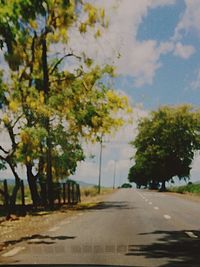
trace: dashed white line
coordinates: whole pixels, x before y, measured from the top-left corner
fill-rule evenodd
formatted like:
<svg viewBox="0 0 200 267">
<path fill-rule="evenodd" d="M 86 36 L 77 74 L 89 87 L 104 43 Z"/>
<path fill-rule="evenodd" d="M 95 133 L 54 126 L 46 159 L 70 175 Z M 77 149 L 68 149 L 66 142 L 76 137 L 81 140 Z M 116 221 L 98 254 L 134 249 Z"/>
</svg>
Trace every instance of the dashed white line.
<svg viewBox="0 0 200 267">
<path fill-rule="evenodd" d="M 163 216 L 163 217 L 168 220 L 172 219 L 171 218 L 171 216 L 166 214 Z"/>
<path fill-rule="evenodd" d="M 137 192 L 139 196 L 140 195 L 144 200 L 145 197 L 139 192 Z"/>
<path fill-rule="evenodd" d="M 159 207 L 155 206 L 154 208 L 155 210 L 159 210 Z"/>
<path fill-rule="evenodd" d="M 21 251 L 25 249 L 25 247 L 16 247 L 11 250 L 3 254 L 2 257 L 11 257 L 15 255 Z"/>
<path fill-rule="evenodd" d="M 186 234 L 191 238 L 197 238 L 199 237 L 192 232 L 188 231 L 186 231 L 185 234 Z"/>
<path fill-rule="evenodd" d="M 147 203 L 150 205 L 152 205 L 152 202 Z"/>
</svg>

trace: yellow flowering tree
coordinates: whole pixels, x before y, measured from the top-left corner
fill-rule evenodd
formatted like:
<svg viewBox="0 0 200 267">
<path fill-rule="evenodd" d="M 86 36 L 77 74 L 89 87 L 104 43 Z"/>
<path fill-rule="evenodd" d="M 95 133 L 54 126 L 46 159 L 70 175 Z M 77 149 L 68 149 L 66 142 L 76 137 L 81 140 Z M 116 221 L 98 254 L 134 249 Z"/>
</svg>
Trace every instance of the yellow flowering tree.
<svg viewBox="0 0 200 267">
<path fill-rule="evenodd" d="M 47 183 L 49 205 L 53 205 L 53 198 L 52 185 L 53 179 L 62 175 L 67 175 L 75 171 L 77 162 L 84 159 L 83 151 L 80 143 L 82 139 L 98 140 L 99 133 L 110 133 L 112 129 L 123 125 L 123 119 L 115 116 L 119 110 L 128 111 L 128 103 L 126 98 L 107 88 L 102 82 L 104 75 L 113 75 L 113 67 L 108 65 L 100 66 L 96 65 L 94 60 L 88 58 L 84 51 L 78 55 L 73 53 L 73 47 L 69 48 L 70 33 L 75 27 L 83 35 L 90 29 L 93 33 L 95 38 L 100 38 L 102 27 L 108 27 L 104 9 L 96 7 L 88 2 L 69 0 L 33 0 L 11 0 L 8 4 L 1 0 L 0 5 L 1 15 L 0 22 L 0 44 L 9 68 L 9 72 L 6 77 L 9 82 L 2 78 L 1 88 L 2 94 L 1 100 L 4 113 L 2 125 L 8 132 L 12 130 L 10 137 L 12 147 L 9 152 L 12 156 L 12 170 L 16 170 L 16 163 L 20 162 L 25 165 L 33 203 L 37 205 L 40 200 L 37 190 L 36 181 L 44 179 Z M 76 61 L 76 69 L 69 71 L 63 65 L 72 58 Z M 56 47 L 61 47 L 62 53 L 56 52 Z M 5 154 L 2 160 L 6 159 Z"/>
</svg>

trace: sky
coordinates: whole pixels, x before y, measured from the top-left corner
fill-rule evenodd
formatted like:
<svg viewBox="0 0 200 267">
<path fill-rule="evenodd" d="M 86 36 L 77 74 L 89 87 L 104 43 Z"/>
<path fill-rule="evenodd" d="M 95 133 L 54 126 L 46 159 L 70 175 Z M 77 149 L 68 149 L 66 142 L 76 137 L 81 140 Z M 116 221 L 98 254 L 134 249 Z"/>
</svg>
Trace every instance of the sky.
<svg viewBox="0 0 200 267">
<path fill-rule="evenodd" d="M 194 0 L 89 0 L 93 3 L 105 7 L 106 14 L 109 18 L 109 25 L 108 29 L 103 30 L 101 38 L 93 40 L 92 33 L 89 32 L 84 36 L 74 29 L 71 30 L 69 44 L 75 53 L 83 50 L 99 64 L 112 63 L 116 68 L 117 77 L 111 82 L 114 88 L 128 97 L 130 102 L 133 106 L 134 111 L 133 118 L 133 124 L 124 127 L 116 133 L 115 137 L 107 137 L 103 145 L 102 168 L 102 185 L 107 186 L 112 186 L 114 179 L 114 170 L 116 167 L 115 186 L 121 185 L 122 183 L 127 181 L 128 169 L 134 164 L 134 160 L 129 160 L 134 154 L 134 149 L 128 143 L 137 135 L 137 122 L 138 118 L 148 115 L 149 111 L 157 109 L 160 105 L 177 105 L 183 103 L 189 103 L 199 107 L 200 95 L 200 0 Z M 87 155 L 94 154 L 94 159 L 87 158 L 86 161 L 79 164 L 76 173 L 71 178 L 95 184 L 98 184 L 99 168 L 99 158 L 100 148 L 99 144 L 94 145 L 88 144 L 84 144 L 85 150 Z M 194 181 L 200 180 L 200 157 L 197 153 L 192 165 L 191 180 Z M 73 68 L 73 62 L 67 62 L 65 68 Z M 11 175 L 7 169 L 1 176 L 8 177 Z"/>
<path fill-rule="evenodd" d="M 103 1 L 96 1 L 100 5 L 104 5 L 106 9 L 106 13 L 110 18 L 110 24 L 108 29 L 96 43 L 90 42 L 88 53 L 95 54 L 95 59 L 98 59 L 100 63 L 111 62 L 115 64 L 118 76 L 113 82 L 116 89 L 128 96 L 134 108 L 134 125 L 130 125 L 125 127 L 118 132 L 115 137 L 108 138 L 111 143 L 105 143 L 103 148 L 102 185 L 113 185 L 115 163 L 116 165 L 116 175 L 115 184 L 117 186 L 127 181 L 128 169 L 134 164 L 134 160 L 130 160 L 134 153 L 134 149 L 129 146 L 128 142 L 133 139 L 137 132 L 137 118 L 147 115 L 149 111 L 157 109 L 160 105 L 177 105 L 183 103 L 188 103 L 199 107 L 200 100 L 200 0 L 125 0 L 119 1 L 115 0 Z M 75 175 L 76 179 L 98 183 L 99 154 L 100 150 L 99 144 L 86 149 L 95 155 L 95 158 L 80 164 Z M 191 181 L 195 181 L 200 180 L 200 158 L 197 153 L 192 165 Z"/>
</svg>

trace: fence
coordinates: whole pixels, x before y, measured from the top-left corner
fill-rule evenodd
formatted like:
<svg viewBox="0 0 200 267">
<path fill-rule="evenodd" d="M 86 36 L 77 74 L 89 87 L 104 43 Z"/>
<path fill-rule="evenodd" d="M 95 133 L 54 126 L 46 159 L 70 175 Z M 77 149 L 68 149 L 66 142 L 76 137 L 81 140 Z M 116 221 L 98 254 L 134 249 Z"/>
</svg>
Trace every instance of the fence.
<svg viewBox="0 0 200 267">
<path fill-rule="evenodd" d="M 81 201 L 80 186 L 76 182 L 72 181 L 69 181 L 65 183 L 53 183 L 53 195 L 54 203 L 61 204 L 76 204 Z M 47 184 L 45 183 L 38 183 L 38 192 L 40 192 L 40 195 L 43 205 L 46 205 L 47 199 Z"/>
<path fill-rule="evenodd" d="M 61 205 L 63 204 L 74 205 L 81 201 L 80 186 L 76 182 L 72 181 L 68 181 L 64 183 L 53 183 L 53 191 L 52 189 L 53 194 L 54 204 L 58 204 Z M 19 189 L 17 193 L 16 204 L 15 206 L 23 210 L 24 209 L 28 206 L 30 207 L 32 204 L 30 201 L 30 194 L 29 189 L 25 188 L 23 179 L 22 181 L 21 179 Z M 7 183 L 7 180 L 5 180 L 0 182 L 0 205 L 1 209 L 9 209 L 10 197 L 13 189 L 15 185 L 11 185 Z M 47 184 L 45 183 L 37 183 L 38 190 L 41 200 L 41 204 L 39 205 L 45 207 L 47 204 Z"/>
</svg>

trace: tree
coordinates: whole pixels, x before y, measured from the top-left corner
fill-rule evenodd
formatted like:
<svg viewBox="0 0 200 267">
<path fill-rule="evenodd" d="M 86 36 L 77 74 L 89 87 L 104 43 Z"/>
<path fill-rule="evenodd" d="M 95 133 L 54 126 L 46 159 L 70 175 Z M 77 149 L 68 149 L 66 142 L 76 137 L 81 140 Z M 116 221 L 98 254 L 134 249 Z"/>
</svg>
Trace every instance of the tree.
<svg viewBox="0 0 200 267">
<path fill-rule="evenodd" d="M 186 105 L 175 107 L 170 107 L 166 106 L 160 108 L 156 111 L 152 112 L 149 117 L 141 120 L 138 127 L 138 134 L 136 138 L 132 143 L 136 148 L 135 161 L 136 163 L 132 170 L 130 170 L 130 175 L 129 179 L 136 179 L 137 174 L 139 179 L 143 179 L 144 176 L 149 181 L 158 182 L 162 182 L 162 189 L 165 190 L 165 182 L 172 180 L 173 176 L 177 176 L 181 179 L 189 178 L 190 174 L 191 164 L 194 157 L 194 151 L 200 149 L 199 128 L 200 124 L 199 115 L 199 111 L 195 110 L 190 106 Z"/>
<path fill-rule="evenodd" d="M 4 113 L 1 127 L 9 133 L 12 148 L 8 151 L 2 148 L 2 153 L 8 152 L 12 160 L 8 161 L 7 155 L 3 155 L 1 159 L 12 167 L 12 171 L 16 173 L 17 161 L 25 166 L 33 203 L 37 205 L 40 201 L 40 197 L 37 191 L 36 181 L 45 180 L 48 185 L 48 196 L 49 204 L 52 205 L 53 200 L 52 183 L 55 177 L 66 175 L 75 171 L 77 162 L 84 159 L 81 143 L 82 139 L 98 140 L 98 136 L 102 133 L 110 133 L 111 129 L 116 128 L 123 124 L 123 119 L 114 115 L 120 110 L 127 110 L 127 99 L 117 94 L 105 86 L 102 81 L 104 75 L 113 75 L 113 67 L 108 65 L 99 66 L 83 52 L 78 55 L 74 54 L 73 49 L 67 46 L 70 38 L 70 33 L 75 27 L 83 35 L 89 28 L 93 30 L 95 38 L 99 37 L 100 29 L 106 26 L 105 9 L 99 9 L 87 2 L 68 0 L 47 0 L 33 1 L 13 0 L 8 3 L 4 1 L 0 1 L 1 14 L 0 23 L 1 34 L 0 43 L 6 61 L 9 67 L 9 73 L 6 78 L 9 82 L 2 78 L 1 91 L 1 101 Z M 70 58 L 74 58 L 76 65 L 74 70 L 69 71 L 63 66 Z M 60 47 L 60 52 L 55 51 L 55 47 Z M 19 177 L 15 176 L 17 182 Z"/>
<path fill-rule="evenodd" d="M 129 182 L 131 182 L 132 184 L 132 182 L 136 183 L 138 189 L 139 188 L 142 186 L 145 186 L 146 187 L 148 183 L 148 180 L 146 174 L 145 176 L 145 172 L 144 168 L 141 168 L 137 165 L 132 166 L 129 170 L 128 177 Z"/>
</svg>

